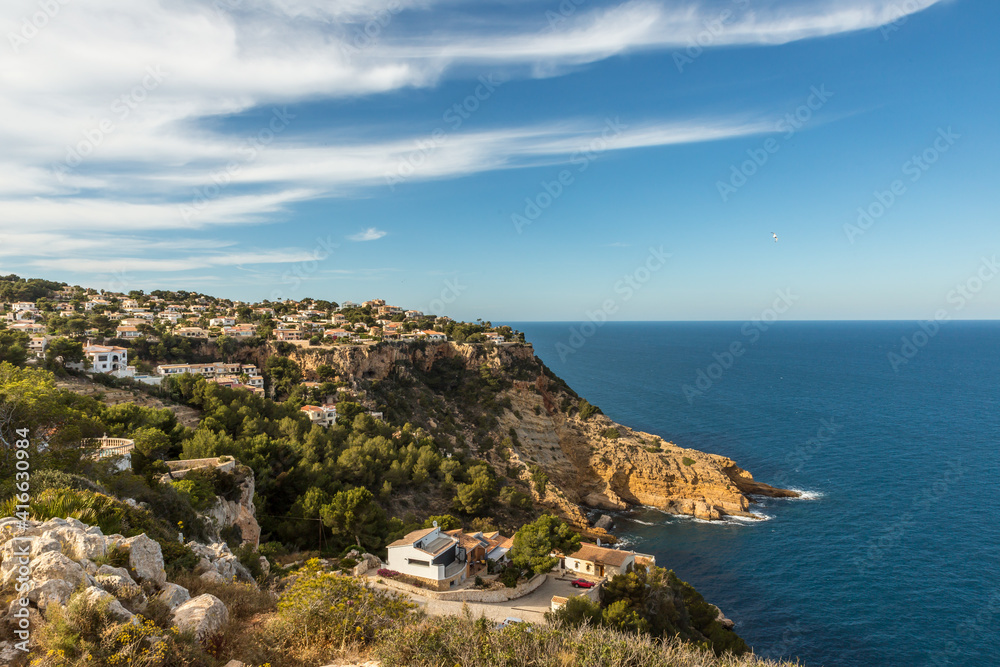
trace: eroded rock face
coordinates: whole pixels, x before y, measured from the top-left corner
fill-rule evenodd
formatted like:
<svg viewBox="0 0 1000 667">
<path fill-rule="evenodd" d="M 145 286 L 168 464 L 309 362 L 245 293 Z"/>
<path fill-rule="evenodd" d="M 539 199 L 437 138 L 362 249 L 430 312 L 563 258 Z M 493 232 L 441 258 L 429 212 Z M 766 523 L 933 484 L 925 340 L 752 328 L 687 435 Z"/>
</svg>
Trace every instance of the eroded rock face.
<svg viewBox="0 0 1000 667">
<path fill-rule="evenodd" d="M 196 567 L 195 572 L 203 576 L 208 573 L 213 572 L 217 574 L 221 580 L 230 582 L 236 580 L 248 582 L 254 581 L 252 574 L 243 566 L 225 543 L 218 542 L 207 545 L 192 541 L 186 545 L 194 551 L 201 559 Z"/>
<path fill-rule="evenodd" d="M 32 579 L 37 586 L 49 580 L 58 579 L 67 582 L 74 587 L 81 586 L 89 586 L 93 584 L 92 578 L 86 573 L 80 565 L 60 552 L 48 551 L 31 560 L 29 567 Z"/>
<path fill-rule="evenodd" d="M 221 541 L 218 531 L 235 526 L 240 530 L 241 539 L 245 543 L 250 543 L 256 548 L 259 544 L 261 530 L 255 516 L 256 511 L 253 501 L 255 490 L 255 480 L 252 470 L 245 466 L 240 466 L 234 472 L 239 480 L 240 498 L 235 501 L 219 497 L 216 502 L 203 516 L 209 519 L 216 530 L 214 537 Z"/>
<path fill-rule="evenodd" d="M 159 544 L 144 534 L 124 540 L 123 544 L 129 551 L 129 565 L 136 574 L 140 580 L 151 581 L 160 586 L 167 581 L 162 554 Z"/>
<path fill-rule="evenodd" d="M 180 605 L 174 610 L 173 623 L 183 632 L 192 631 L 200 642 L 218 631 L 228 622 L 228 611 L 223 602 L 211 594 L 203 594 Z"/>
</svg>

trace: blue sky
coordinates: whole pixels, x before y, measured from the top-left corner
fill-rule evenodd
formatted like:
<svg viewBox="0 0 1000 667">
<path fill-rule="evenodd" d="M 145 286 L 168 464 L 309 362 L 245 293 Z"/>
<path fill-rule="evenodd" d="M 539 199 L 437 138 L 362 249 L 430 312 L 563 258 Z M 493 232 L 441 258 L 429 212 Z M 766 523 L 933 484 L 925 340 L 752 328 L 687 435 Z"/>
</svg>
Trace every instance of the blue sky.
<svg viewBox="0 0 1000 667">
<path fill-rule="evenodd" d="M 785 290 L 796 298 L 785 319 L 927 319 L 944 309 L 951 318 L 1000 317 L 1000 280 L 991 283 L 998 246 L 996 168 L 1000 6 L 985 0 L 637 0 L 631 2 L 400 0 L 135 0 L 125 6 L 106 0 L 40 3 L 14 0 L 0 8 L 0 147 L 0 270 L 114 290 L 179 288 L 248 300 L 313 296 L 341 301 L 383 297 L 396 304 L 467 319 L 579 321 L 600 310 L 619 320 L 744 320 L 760 315 Z"/>
</svg>

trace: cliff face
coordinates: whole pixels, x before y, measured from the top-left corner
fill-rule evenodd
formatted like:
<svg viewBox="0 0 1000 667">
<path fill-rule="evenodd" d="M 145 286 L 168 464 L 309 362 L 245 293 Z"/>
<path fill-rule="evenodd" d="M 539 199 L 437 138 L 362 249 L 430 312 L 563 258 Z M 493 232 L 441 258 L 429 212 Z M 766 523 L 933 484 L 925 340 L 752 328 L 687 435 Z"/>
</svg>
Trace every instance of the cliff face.
<svg viewBox="0 0 1000 667">
<path fill-rule="evenodd" d="M 536 501 L 549 507 L 594 537 L 607 534 L 589 527 L 583 508 L 622 509 L 643 504 L 671 513 L 715 521 L 726 515 L 750 516 L 751 495 L 794 496 L 798 494 L 756 482 L 731 459 L 678 446 L 652 434 L 637 432 L 598 413 L 582 419 L 578 409 L 579 397 L 536 358 L 530 343 L 490 346 L 444 343 L 415 346 L 383 345 L 368 347 L 339 347 L 323 351 L 303 349 L 295 357 L 307 371 L 325 363 L 339 370 L 339 378 L 378 407 L 377 396 L 367 391 L 374 383 L 381 386 L 381 396 L 388 391 L 409 392 L 417 403 L 426 405 L 428 394 L 451 409 L 412 414 L 409 419 L 433 432 L 453 414 L 462 441 L 469 442 L 473 452 L 526 483 Z M 492 382 L 491 405 L 496 406 L 484 421 L 460 394 L 467 382 Z M 543 487 L 530 483 L 539 468 L 549 480 Z M 480 446 L 486 439 L 506 443 L 498 449 Z M 447 441 L 449 436 L 436 431 L 435 436 Z"/>
</svg>

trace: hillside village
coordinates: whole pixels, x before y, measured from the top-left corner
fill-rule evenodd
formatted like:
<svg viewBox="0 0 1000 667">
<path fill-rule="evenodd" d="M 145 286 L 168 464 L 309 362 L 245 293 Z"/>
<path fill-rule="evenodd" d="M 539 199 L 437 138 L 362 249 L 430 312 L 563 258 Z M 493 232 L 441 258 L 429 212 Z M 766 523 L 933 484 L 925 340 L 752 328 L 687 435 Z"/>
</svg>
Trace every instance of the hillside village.
<svg viewBox="0 0 1000 667">
<path fill-rule="evenodd" d="M 383 631 L 331 641 L 320 651 L 292 642 L 288 624 L 329 632 L 308 616 L 317 605 L 372 595 L 376 611 L 337 620 L 363 632 L 373 620 L 401 630 L 429 627 L 469 611 L 496 624 L 495 632 L 526 623 L 556 623 L 700 643 L 718 653 L 747 651 L 723 613 L 647 555 L 612 547 L 607 515 L 594 525 L 563 492 L 573 482 L 550 483 L 533 450 L 550 444 L 521 442 L 509 419 L 536 423 L 547 414 L 598 431 L 604 440 L 661 448 L 605 418 L 540 365 L 521 333 L 485 322 L 467 323 L 389 305 L 379 299 L 357 304 L 314 300 L 244 303 L 181 292 L 111 293 L 10 276 L 0 280 L 0 438 L 24 444 L 34 464 L 30 483 L 14 488 L 14 457 L 0 456 L 4 482 L 0 482 L 0 603 L 0 661 L 20 664 L 17 604 L 36 629 L 31 646 L 67 651 L 82 663 L 122 655 L 126 646 L 107 647 L 85 614 L 100 613 L 98 628 L 145 627 L 129 641 L 148 654 L 166 648 L 197 656 L 177 663 L 163 655 L 149 664 L 223 665 L 214 658 L 236 658 L 234 665 L 317 665 L 344 650 L 388 650 Z M 30 543 L 27 569 L 37 590 L 11 599 L 19 539 Z M 333 358 L 353 360 L 368 370 L 324 366 Z M 92 639 L 68 645 L 59 627 Z M 181 423 L 178 408 L 198 415 L 196 422 Z M 267 623 L 247 624 L 252 614 L 262 614 Z M 329 589 L 329 576 L 344 580 Z"/>
</svg>

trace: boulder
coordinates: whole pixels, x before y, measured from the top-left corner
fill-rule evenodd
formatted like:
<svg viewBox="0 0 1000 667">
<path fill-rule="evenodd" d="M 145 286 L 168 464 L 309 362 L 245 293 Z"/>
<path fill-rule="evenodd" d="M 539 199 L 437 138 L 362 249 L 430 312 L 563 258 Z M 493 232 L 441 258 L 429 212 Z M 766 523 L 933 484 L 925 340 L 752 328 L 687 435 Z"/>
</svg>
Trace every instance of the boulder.
<svg viewBox="0 0 1000 667">
<path fill-rule="evenodd" d="M 187 589 L 177 584 L 168 582 L 162 587 L 161 591 L 156 598 L 163 602 L 172 611 L 182 604 L 191 599 L 190 595 Z"/>
<path fill-rule="evenodd" d="M 124 540 L 124 546 L 129 549 L 129 564 L 140 580 L 155 582 L 158 586 L 166 582 L 166 576 L 160 544 L 143 534 Z"/>
<path fill-rule="evenodd" d="M 175 609 L 173 615 L 173 623 L 182 631 L 192 631 L 200 642 L 221 630 L 228 621 L 228 610 L 220 599 L 210 594 L 203 594 L 182 604 Z"/>
<path fill-rule="evenodd" d="M 230 582 L 232 580 L 224 578 L 217 570 L 211 569 L 201 574 L 199 578 L 204 581 L 223 584 Z"/>
<path fill-rule="evenodd" d="M 594 527 L 608 531 L 612 529 L 613 525 L 613 521 L 611 517 L 607 515 L 601 515 L 599 519 L 594 523 Z"/>
<path fill-rule="evenodd" d="M 95 574 L 101 576 L 115 576 L 123 578 L 129 583 L 136 585 L 136 583 L 132 578 L 126 568 L 114 567 L 103 563 L 97 570 Z"/>
<path fill-rule="evenodd" d="M 53 579 L 59 579 L 70 583 L 74 588 L 81 585 L 86 586 L 92 585 L 92 577 L 86 573 L 80 565 L 60 552 L 56 551 L 47 551 L 30 562 L 29 569 L 33 580 L 36 586 L 40 585 L 46 581 Z"/>
<path fill-rule="evenodd" d="M 138 625 L 139 621 L 137 617 L 122 606 L 120 602 L 107 592 L 96 586 L 91 586 L 83 591 L 82 595 L 88 605 L 101 605 L 106 604 L 106 611 L 111 618 L 120 622 L 126 622 Z"/>
<path fill-rule="evenodd" d="M 13 642 L 2 641 L 4 642 L 0 642 L 0 664 L 12 664 L 15 659 L 25 654 L 16 648 L 15 647 Z"/>
<path fill-rule="evenodd" d="M 269 575 L 270 571 L 270 564 L 266 557 L 260 555 L 259 560 L 264 576 Z"/>
<path fill-rule="evenodd" d="M 64 607 L 68 602 L 75 588 L 71 583 L 61 579 L 51 579 L 39 585 L 37 585 L 28 592 L 27 597 L 30 601 L 34 602 L 40 611 L 45 612 L 48 606 L 53 603 Z"/>
</svg>

